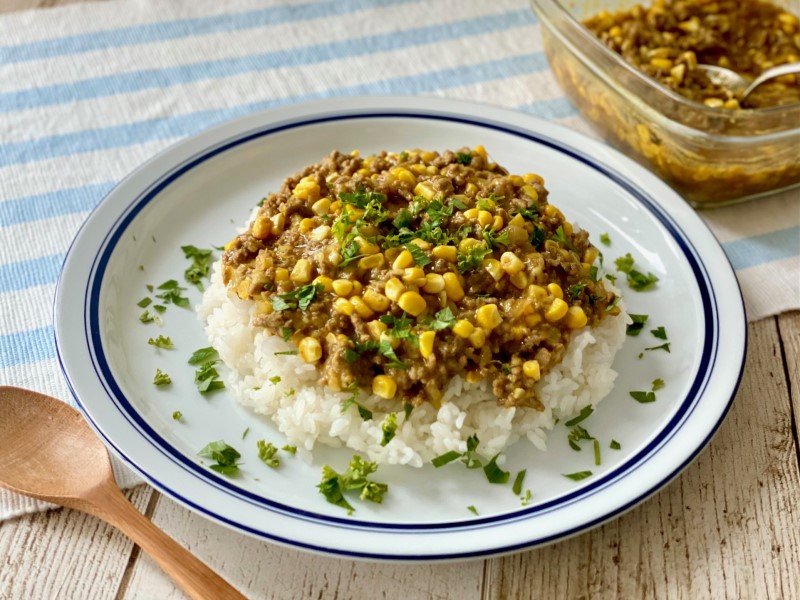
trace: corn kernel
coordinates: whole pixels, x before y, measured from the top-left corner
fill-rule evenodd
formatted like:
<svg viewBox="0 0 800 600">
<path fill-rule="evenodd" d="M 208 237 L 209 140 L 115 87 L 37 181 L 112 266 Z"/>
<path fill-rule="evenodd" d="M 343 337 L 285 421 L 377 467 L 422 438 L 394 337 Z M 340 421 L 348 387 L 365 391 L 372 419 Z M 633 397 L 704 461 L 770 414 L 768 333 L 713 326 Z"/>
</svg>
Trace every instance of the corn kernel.
<svg viewBox="0 0 800 600">
<path fill-rule="evenodd" d="M 526 184 L 520 188 L 520 191 L 533 201 L 538 201 L 538 193 L 534 187 L 530 184 Z"/>
<path fill-rule="evenodd" d="M 490 275 L 496 282 L 500 280 L 506 272 L 502 268 L 499 260 L 491 258 L 482 260 L 481 265 Z"/>
<path fill-rule="evenodd" d="M 396 167 L 390 171 L 395 177 L 404 182 L 412 185 L 416 184 L 416 176 L 412 172 L 405 168 L 401 167 Z"/>
<path fill-rule="evenodd" d="M 306 259 L 299 259 L 291 271 L 290 280 L 296 283 L 307 283 L 311 280 L 312 270 L 311 263 Z"/>
<path fill-rule="evenodd" d="M 529 281 L 528 275 L 523 271 L 520 271 L 509 276 L 510 283 L 516 287 L 521 290 L 525 289 L 528 285 Z"/>
<path fill-rule="evenodd" d="M 356 313 L 364 319 L 368 319 L 374 316 L 374 312 L 364 301 L 361 297 L 357 296 L 352 296 L 349 300 L 353 307 Z"/>
<path fill-rule="evenodd" d="M 426 283 L 426 279 L 424 269 L 417 267 L 412 267 L 404 269 L 402 279 L 406 284 L 422 286 Z"/>
<path fill-rule="evenodd" d="M 315 338 L 309 336 L 302 339 L 299 344 L 299 356 L 307 363 L 317 362 L 322 356 L 322 348 L 320 342 Z"/>
<path fill-rule="evenodd" d="M 283 230 L 285 226 L 285 215 L 282 213 L 278 213 L 270 218 L 271 224 L 271 232 L 276 235 L 280 234 Z"/>
<path fill-rule="evenodd" d="M 544 180 L 540 175 L 531 173 L 523 174 L 523 180 L 527 183 L 537 183 L 543 186 Z"/>
<path fill-rule="evenodd" d="M 551 322 L 557 321 L 564 317 L 567 314 L 569 307 L 566 302 L 559 298 L 554 298 L 552 303 L 545 313 L 545 319 Z"/>
<path fill-rule="evenodd" d="M 439 292 L 444 289 L 444 280 L 441 274 L 434 273 L 428 273 L 426 276 L 426 282 L 422 289 L 426 292 L 434 294 Z"/>
<path fill-rule="evenodd" d="M 466 209 L 463 213 L 464 217 L 468 219 L 477 219 L 479 213 L 479 209 L 473 207 L 473 208 Z"/>
<path fill-rule="evenodd" d="M 587 324 L 588 320 L 587 316 L 583 309 L 579 306 L 571 306 L 568 310 L 564 318 L 564 323 L 571 329 L 579 329 L 583 327 Z"/>
<path fill-rule="evenodd" d="M 485 159 L 487 159 L 487 153 L 483 145 L 478 145 L 473 148 L 473 152 L 478 155 Z"/>
<path fill-rule="evenodd" d="M 351 294 L 354 295 L 361 295 L 361 294 L 363 290 L 363 286 L 360 281 L 356 280 L 355 280 L 351 283 L 353 283 L 353 288 Z"/>
<path fill-rule="evenodd" d="M 247 299 L 249 296 L 249 291 L 251 283 L 249 278 L 244 278 L 238 283 L 236 290 L 238 296 L 242 299 Z"/>
<path fill-rule="evenodd" d="M 470 181 L 465 188 L 465 193 L 467 196 L 471 196 L 475 194 L 478 190 L 477 185 L 471 182 Z"/>
<path fill-rule="evenodd" d="M 560 210 L 556 207 L 552 205 L 548 204 L 544 210 L 546 216 L 551 217 L 556 217 L 563 220 L 563 215 Z"/>
<path fill-rule="evenodd" d="M 269 236 L 271 229 L 271 222 L 268 217 L 261 215 L 254 220 L 252 227 L 252 235 L 257 239 L 264 240 Z"/>
<path fill-rule="evenodd" d="M 385 295 L 392 301 L 397 302 L 402 294 L 406 289 L 402 282 L 398 278 L 393 277 L 386 281 L 384 291 Z"/>
<path fill-rule="evenodd" d="M 499 231 L 503 228 L 504 224 L 503 216 L 499 215 L 495 215 L 492 222 L 492 229 L 495 231 Z"/>
<path fill-rule="evenodd" d="M 415 264 L 414 262 L 413 255 L 407 250 L 402 250 L 393 262 L 392 267 L 394 269 L 404 269 L 410 267 Z"/>
<path fill-rule="evenodd" d="M 385 399 L 390 399 L 394 397 L 396 393 L 397 387 L 396 381 L 391 377 L 387 375 L 378 375 L 373 378 L 372 387 L 373 394 Z"/>
<path fill-rule="evenodd" d="M 465 294 L 461 283 L 456 273 L 448 272 L 443 275 L 445 285 L 444 289 L 449 299 L 455 302 L 462 300 Z"/>
<path fill-rule="evenodd" d="M 560 285 L 556 283 L 551 283 L 547 285 L 547 292 L 554 297 L 559 299 L 563 299 L 563 291 Z"/>
<path fill-rule="evenodd" d="M 347 297 L 352 291 L 353 289 L 353 282 L 349 280 L 345 279 L 337 279 L 332 282 L 332 287 L 334 292 L 339 296 Z"/>
<path fill-rule="evenodd" d="M 524 362 L 522 367 L 524 376 L 532 379 L 537 382 L 541 376 L 540 363 L 536 360 L 530 360 Z"/>
<path fill-rule="evenodd" d="M 373 310 L 377 312 L 384 312 L 389 308 L 391 301 L 384 295 L 372 289 L 368 288 L 362 296 L 365 303 Z"/>
<path fill-rule="evenodd" d="M 533 298 L 540 302 L 544 300 L 548 295 L 547 290 L 543 287 L 535 284 L 529 286 L 527 292 L 528 297 Z"/>
<path fill-rule="evenodd" d="M 492 223 L 493 219 L 493 215 L 489 211 L 483 210 L 478 211 L 477 219 L 479 223 L 482 227 L 485 227 Z"/>
<path fill-rule="evenodd" d="M 439 246 L 435 246 L 432 251 L 432 255 L 436 258 L 442 259 L 452 263 L 455 263 L 457 260 L 457 250 L 455 246 L 445 245 L 441 245 Z"/>
<path fill-rule="evenodd" d="M 525 182 L 523 178 L 521 176 L 517 175 L 510 175 L 508 178 L 510 183 L 516 187 L 521 187 Z"/>
<path fill-rule="evenodd" d="M 430 151 L 423 151 L 419 153 L 420 158 L 425 162 L 431 162 L 436 159 L 437 153 Z"/>
<path fill-rule="evenodd" d="M 458 246 L 458 250 L 463 253 L 468 253 L 478 246 L 483 246 L 484 242 L 475 238 L 467 237 L 460 241 Z"/>
<path fill-rule="evenodd" d="M 330 293 L 334 291 L 333 286 L 333 281 L 330 277 L 324 276 L 317 276 L 313 281 L 314 284 L 320 284 L 324 286 L 324 291 Z"/>
<path fill-rule="evenodd" d="M 534 327 L 538 325 L 542 320 L 542 316 L 538 313 L 534 313 L 525 317 L 525 324 L 529 327 Z"/>
<path fill-rule="evenodd" d="M 358 245 L 360 253 L 365 254 L 375 254 L 380 252 L 380 247 L 376 244 L 368 241 L 361 236 L 356 236 L 354 239 L 355 243 Z"/>
<path fill-rule="evenodd" d="M 303 218 L 299 224 L 299 229 L 301 233 L 306 233 L 312 230 L 316 225 L 314 220 L 310 218 Z"/>
<path fill-rule="evenodd" d="M 353 306 L 346 298 L 340 297 L 335 300 L 333 304 L 333 308 L 339 313 L 347 316 L 351 316 L 354 314 L 355 310 Z"/>
<path fill-rule="evenodd" d="M 599 255 L 599 251 L 594 246 L 588 247 L 583 256 L 583 262 L 591 264 L 595 262 Z"/>
<path fill-rule="evenodd" d="M 384 265 L 385 259 L 382 254 L 370 254 L 370 255 L 363 257 L 359 259 L 358 264 L 359 268 L 366 270 L 369 269 L 379 268 Z"/>
<path fill-rule="evenodd" d="M 469 383 L 476 383 L 480 382 L 483 378 L 478 371 L 474 370 L 466 372 L 466 381 Z"/>
<path fill-rule="evenodd" d="M 289 281 L 289 270 L 283 267 L 279 267 L 275 269 L 274 280 L 276 283 L 278 282 Z"/>
<path fill-rule="evenodd" d="M 485 329 L 490 330 L 494 329 L 502 323 L 502 318 L 496 304 L 490 303 L 479 307 L 476 312 L 476 322 Z"/>
<path fill-rule="evenodd" d="M 330 237 L 331 233 L 331 227 L 327 225 L 320 225 L 312 230 L 310 233 L 310 238 L 316 241 L 322 241 Z"/>
<path fill-rule="evenodd" d="M 331 207 L 331 199 L 326 197 L 319 200 L 314 203 L 311 208 L 313 213 L 318 216 L 327 215 Z"/>
<path fill-rule="evenodd" d="M 411 291 L 405 291 L 400 297 L 397 302 L 401 309 L 415 317 L 423 313 L 427 307 L 427 304 L 424 299 L 419 293 Z"/>
<path fill-rule="evenodd" d="M 430 249 L 432 245 L 428 242 L 419 238 L 413 238 L 409 243 L 415 245 L 421 249 L 426 251 Z"/>
<path fill-rule="evenodd" d="M 256 314 L 269 314 L 273 312 L 273 307 L 271 303 L 265 300 L 260 300 L 256 302 L 255 309 Z"/>
<path fill-rule="evenodd" d="M 383 333 L 389 328 L 386 324 L 378 320 L 374 320 L 367 323 L 367 328 L 370 334 L 374 339 L 379 340 L 382 333 Z"/>
<path fill-rule="evenodd" d="M 419 196 L 420 196 L 429 201 L 434 200 L 436 193 L 435 191 L 429 182 L 424 181 L 417 184 L 414 189 L 414 193 Z"/>
<path fill-rule="evenodd" d="M 452 329 L 454 334 L 462 338 L 467 338 L 471 335 L 475 328 L 471 322 L 465 319 L 461 319 L 456 322 Z"/>
<path fill-rule="evenodd" d="M 468 338 L 472 345 L 476 348 L 481 348 L 484 346 L 486 338 L 486 331 L 480 328 L 475 328 Z"/>
<path fill-rule="evenodd" d="M 435 331 L 425 331 L 419 335 L 419 348 L 421 356 L 426 359 L 430 356 L 433 352 L 435 337 Z"/>
<path fill-rule="evenodd" d="M 521 214 L 518 213 L 511 218 L 508 224 L 510 226 L 520 227 L 524 227 L 525 223 L 525 219 L 523 218 Z"/>
<path fill-rule="evenodd" d="M 512 275 L 520 271 L 524 268 L 524 264 L 514 252 L 506 251 L 501 256 L 500 263 L 503 270 L 510 275 Z"/>
</svg>

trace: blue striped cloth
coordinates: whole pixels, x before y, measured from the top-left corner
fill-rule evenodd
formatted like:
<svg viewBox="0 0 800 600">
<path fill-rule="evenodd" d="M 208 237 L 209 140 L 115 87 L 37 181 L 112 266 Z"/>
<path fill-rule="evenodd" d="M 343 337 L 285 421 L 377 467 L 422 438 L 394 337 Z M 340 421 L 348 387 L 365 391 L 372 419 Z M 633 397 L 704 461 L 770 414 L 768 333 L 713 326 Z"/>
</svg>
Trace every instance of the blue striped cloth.
<svg viewBox="0 0 800 600">
<path fill-rule="evenodd" d="M 68 400 L 55 355 L 52 326 L 52 302 L 58 271 L 70 242 L 86 215 L 119 180 L 145 160 L 176 141 L 227 120 L 270 107 L 335 96 L 375 94 L 408 94 L 462 98 L 510 107 L 595 135 L 556 85 L 542 51 L 540 30 L 526 0 L 467 2 L 460 0 L 353 0 L 290 2 L 191 0 L 166 3 L 155 0 L 117 0 L 0 16 L 0 269 L 0 382 L 36 389 Z M 800 307 L 800 192 L 794 191 L 762 201 L 703 214 L 737 269 L 751 320 Z"/>
</svg>

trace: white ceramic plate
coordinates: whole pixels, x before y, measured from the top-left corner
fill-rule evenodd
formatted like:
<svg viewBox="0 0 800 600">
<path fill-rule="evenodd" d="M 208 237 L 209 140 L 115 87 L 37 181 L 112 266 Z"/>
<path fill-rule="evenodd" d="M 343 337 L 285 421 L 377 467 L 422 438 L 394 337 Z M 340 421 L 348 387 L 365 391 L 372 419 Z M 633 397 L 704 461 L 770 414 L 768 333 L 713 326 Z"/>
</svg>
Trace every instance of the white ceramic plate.
<svg viewBox="0 0 800 600">
<path fill-rule="evenodd" d="M 335 99 L 264 112 L 231 122 L 179 143 L 146 163 L 115 188 L 89 217 L 69 251 L 58 286 L 55 309 L 56 340 L 64 373 L 83 412 L 111 449 L 155 487 L 204 516 L 256 537 L 305 549 L 358 558 L 416 560 L 447 559 L 503 553 L 543 544 L 579 532 L 621 514 L 670 481 L 707 443 L 728 410 L 742 371 L 746 340 L 744 310 L 734 274 L 719 245 L 692 210 L 664 183 L 614 150 L 561 127 L 503 109 L 448 100 L 403 98 Z M 238 406 L 225 390 L 203 398 L 193 386 L 193 368 L 185 363 L 193 350 L 208 345 L 194 312 L 171 306 L 163 316 L 164 326 L 140 324 L 137 301 L 149 294 L 144 286 L 182 277 L 186 264 L 180 245 L 223 245 L 245 221 L 253 205 L 290 174 L 336 150 L 368 152 L 411 148 L 448 149 L 483 144 L 495 160 L 512 171 L 543 174 L 553 203 L 594 237 L 608 232 L 613 244 L 604 250 L 607 264 L 629 251 L 641 267 L 660 277 L 656 292 L 624 292 L 630 312 L 651 315 L 644 333 L 628 339 L 614 366 L 620 373 L 614 391 L 583 425 L 601 442 L 602 463 L 596 467 L 590 443 L 579 453 L 568 447 L 564 425 L 556 426 L 545 454 L 522 441 L 508 452 L 506 466 L 513 474 L 527 468 L 524 489 L 532 490 L 533 502 L 524 507 L 509 485 L 489 485 L 482 472 L 454 463 L 440 469 L 381 467 L 375 477 L 391 486 L 383 504 L 357 503 L 353 516 L 326 502 L 316 489 L 324 462 L 343 471 L 353 452 L 342 449 L 320 449 L 311 465 L 285 455 L 280 469 L 268 469 L 256 456 L 255 440 L 266 439 L 283 446 L 283 438 L 271 424 Z M 219 438 L 240 450 L 244 462 L 240 478 L 225 478 L 201 463 L 196 451 Z M 630 390 L 648 390 L 656 377 L 667 382 L 654 403 L 640 405 L 629 396 Z M 648 332 L 661 324 L 667 329 L 672 352 L 642 350 L 662 343 Z M 157 350 L 146 341 L 160 334 L 171 336 L 176 350 Z M 174 383 L 167 390 L 151 384 L 156 367 L 169 373 Z M 590 469 L 592 476 L 576 483 L 562 474 Z M 188 290 L 192 303 L 199 301 L 199 291 Z M 185 416 L 181 423 L 171 419 L 177 409 Z M 620 451 L 608 448 L 612 438 L 621 444 Z"/>
</svg>

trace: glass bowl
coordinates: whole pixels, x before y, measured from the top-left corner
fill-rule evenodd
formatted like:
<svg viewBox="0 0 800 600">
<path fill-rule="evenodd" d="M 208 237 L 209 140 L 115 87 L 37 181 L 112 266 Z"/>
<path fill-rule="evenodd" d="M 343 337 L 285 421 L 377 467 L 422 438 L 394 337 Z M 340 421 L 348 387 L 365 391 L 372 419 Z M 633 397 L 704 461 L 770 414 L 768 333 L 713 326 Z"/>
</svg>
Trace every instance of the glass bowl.
<svg viewBox="0 0 800 600">
<path fill-rule="evenodd" d="M 600 42 L 580 21 L 602 10 L 625 10 L 637 3 L 624 0 L 569 1 L 565 0 L 530 0 L 540 20 L 544 49 L 556 78 L 569 98 L 607 140 L 657 173 L 696 207 L 711 207 L 760 197 L 800 184 L 800 104 L 762 109 L 723 110 L 711 108 L 681 96 L 642 73 Z M 800 0 L 772 2 L 797 15 Z"/>
</svg>

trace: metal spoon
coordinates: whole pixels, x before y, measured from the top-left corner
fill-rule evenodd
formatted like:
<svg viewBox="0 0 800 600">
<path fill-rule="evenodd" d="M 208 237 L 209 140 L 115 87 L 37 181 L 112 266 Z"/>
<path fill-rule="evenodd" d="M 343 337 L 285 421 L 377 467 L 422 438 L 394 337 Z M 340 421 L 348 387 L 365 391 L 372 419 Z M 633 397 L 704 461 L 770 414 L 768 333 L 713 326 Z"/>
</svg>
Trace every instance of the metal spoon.
<svg viewBox="0 0 800 600">
<path fill-rule="evenodd" d="M 770 68 L 763 72 L 751 82 L 732 70 L 714 65 L 702 64 L 697 64 L 697 68 L 706 72 L 709 79 L 713 84 L 726 88 L 735 94 L 741 102 L 758 87 L 767 81 L 788 74 L 800 73 L 800 62 L 789 63 Z"/>
<path fill-rule="evenodd" d="M 151 556 L 168 575 L 193 599 L 244 599 L 242 595 L 193 555 L 145 518 L 123 495 L 115 482 L 106 448 L 79 413 L 59 400 L 33 391 L 0 385 L 0 437 L 3 441 L 0 451 L 0 485 L 16 492 L 81 511 L 96 516 L 122 531 Z"/>
</svg>

